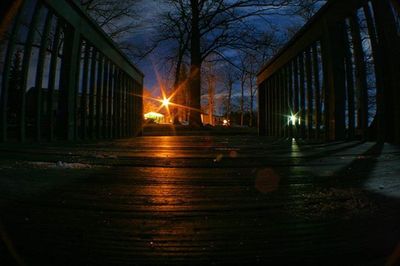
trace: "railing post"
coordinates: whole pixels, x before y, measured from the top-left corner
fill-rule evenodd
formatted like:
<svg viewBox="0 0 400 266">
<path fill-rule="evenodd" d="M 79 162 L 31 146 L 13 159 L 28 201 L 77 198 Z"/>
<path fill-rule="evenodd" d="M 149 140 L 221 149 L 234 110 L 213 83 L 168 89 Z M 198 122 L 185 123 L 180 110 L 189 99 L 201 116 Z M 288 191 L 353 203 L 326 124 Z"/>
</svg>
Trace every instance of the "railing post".
<svg viewBox="0 0 400 266">
<path fill-rule="evenodd" d="M 23 5 L 20 3 L 15 2 L 16 7 L 18 11 L 17 12 L 12 30 L 9 38 L 7 50 L 5 59 L 4 64 L 4 69 L 2 74 L 1 93 L 1 106 L 0 113 L 1 111 L 0 120 L 0 140 L 4 142 L 7 141 L 8 121 L 8 112 L 7 114 L 10 83 L 10 76 L 11 68 L 13 57 L 15 51 L 18 35 L 21 25 L 22 15 L 22 11 L 27 2 L 25 1 Z M 12 4 L 7 2 L 1 3 L 1 4 L 8 7 Z"/>
<path fill-rule="evenodd" d="M 298 62 L 298 58 L 297 56 L 294 60 L 294 69 L 293 67 L 294 75 L 294 114 L 295 114 L 297 118 L 299 117 L 299 111 L 300 113 L 299 106 L 299 77 Z M 297 119 L 296 120 L 293 128 L 295 132 L 294 133 L 295 137 L 297 137 L 299 136 L 298 131 L 299 133 L 299 119 Z"/>
<path fill-rule="evenodd" d="M 346 78 L 347 104 L 348 102 L 348 135 L 347 135 L 349 139 L 354 139 L 355 135 L 355 115 L 354 86 L 354 82 L 352 54 L 350 44 L 350 42 L 347 30 L 346 30 L 344 35 L 345 55 Z"/>
<path fill-rule="evenodd" d="M 81 120 L 80 125 L 81 126 L 80 131 L 80 137 L 84 140 L 88 139 L 87 138 L 87 125 L 88 119 L 87 115 L 88 103 L 88 91 L 89 71 L 90 49 L 88 42 L 85 42 L 84 57 L 83 69 L 82 84 L 82 91 L 80 101 L 80 116 Z"/>
<path fill-rule="evenodd" d="M 320 89 L 321 91 L 320 80 L 320 71 L 318 53 L 318 48 L 317 43 L 314 43 L 312 47 L 312 59 L 313 63 L 314 79 L 314 83 L 315 111 L 315 115 L 314 113 L 316 130 L 315 133 L 315 138 L 318 139 L 320 138 L 321 116 L 321 94 Z"/>
<path fill-rule="evenodd" d="M 305 52 L 306 71 L 307 93 L 307 138 L 310 139 L 312 138 L 313 124 L 313 96 L 312 89 L 313 91 L 312 82 L 312 70 L 311 51 L 309 47 Z"/>
<path fill-rule="evenodd" d="M 299 56 L 299 66 L 300 80 L 299 78 L 300 84 L 300 92 L 299 90 L 300 96 L 299 94 L 300 102 L 300 108 L 299 106 L 300 112 L 300 136 L 301 138 L 305 138 L 305 130 L 306 116 L 305 95 L 305 71 L 304 56 L 304 52 L 301 52 Z"/>
<path fill-rule="evenodd" d="M 66 26 L 64 33 L 64 41 L 63 58 L 61 67 L 60 88 L 60 97 L 59 114 L 60 127 L 59 128 L 59 135 L 66 139 L 71 141 L 76 139 L 76 121 L 75 117 L 77 112 L 76 107 L 76 95 L 78 88 L 77 84 L 79 73 L 78 69 L 80 54 L 80 36 L 78 32 L 71 27 Z"/>
<path fill-rule="evenodd" d="M 35 135 L 36 141 L 40 141 L 42 133 L 42 96 L 43 90 L 42 86 L 43 80 L 46 55 L 46 51 L 48 47 L 49 37 L 53 15 L 49 10 L 46 17 L 46 18 L 40 46 L 39 57 L 37 65 L 37 69 L 35 85 L 36 93 L 36 100 L 35 107 L 36 111 Z"/>
<path fill-rule="evenodd" d="M 113 138 L 113 130 L 114 122 L 113 124 L 114 106 L 113 102 L 114 100 L 114 96 L 113 98 L 115 87 L 115 78 L 114 67 L 112 63 L 110 61 L 109 66 L 109 72 L 108 97 L 107 102 L 108 100 L 108 108 L 107 127 L 107 137 L 109 138 Z"/>
<path fill-rule="evenodd" d="M 284 130 L 284 135 L 287 139 L 290 135 L 288 122 L 287 124 L 287 117 L 290 113 L 289 102 L 289 84 L 288 69 L 288 65 L 284 67 L 283 72 L 283 84 L 284 96 L 283 101 L 284 111 L 282 119 L 283 120 Z"/>
<path fill-rule="evenodd" d="M 398 34 L 392 8 L 390 4 L 389 0 L 372 0 L 373 4 L 378 42 L 379 55 L 381 56 L 377 66 L 382 70 L 382 99 L 382 114 L 383 124 L 380 129 L 384 135 L 383 140 L 387 141 L 400 143 L 400 107 L 399 103 L 400 99 L 400 94 L 399 90 L 400 86 L 400 38 Z"/>
<path fill-rule="evenodd" d="M 359 108 L 358 113 L 358 125 L 361 130 L 362 138 L 365 140 L 368 136 L 368 90 L 366 69 L 365 56 L 363 48 L 361 35 L 359 21 L 355 13 L 350 18 L 350 24 L 354 49 L 355 71 L 355 79 L 356 87 L 358 92 L 358 96 L 357 94 Z"/>
<path fill-rule="evenodd" d="M 330 22 L 332 23 L 325 22 L 325 30 L 323 34 L 322 49 L 322 55 L 324 67 L 325 87 L 326 98 L 327 118 L 326 124 L 328 140 L 340 140 L 345 138 L 345 83 L 344 54 L 344 24 L 341 20 L 340 22 Z"/>
<path fill-rule="evenodd" d="M 41 5 L 40 3 L 36 3 L 32 19 L 29 25 L 29 29 L 28 36 L 25 43 L 23 59 L 22 63 L 21 78 L 20 99 L 19 114 L 17 115 L 18 119 L 19 129 L 19 138 L 21 142 L 25 141 L 26 137 L 26 93 L 29 88 L 27 88 L 28 84 L 28 79 L 30 64 L 32 53 L 33 44 L 36 33 L 40 15 Z"/>
<path fill-rule="evenodd" d="M 97 85 L 96 78 L 96 67 L 97 55 L 97 51 L 95 47 L 93 47 L 91 53 L 91 59 L 90 76 L 89 97 L 89 114 L 88 118 L 89 126 L 89 138 L 92 139 L 95 137 L 95 131 L 94 133 L 95 125 L 95 97 L 97 89 L 96 86 Z"/>
<path fill-rule="evenodd" d="M 259 85 L 258 94 L 258 126 L 259 132 L 257 133 L 261 136 L 264 136 L 266 133 L 266 88 L 267 90 L 266 82 L 264 82 Z"/>
<path fill-rule="evenodd" d="M 139 107 L 138 120 L 139 130 L 137 136 L 141 136 L 143 133 L 143 98 L 140 96 L 143 95 L 143 82 L 140 84 L 138 84 L 139 89 L 138 100 Z"/>
<path fill-rule="evenodd" d="M 110 87 L 109 85 L 110 75 L 110 64 L 109 60 L 105 57 L 104 57 L 103 84 L 102 106 L 102 137 L 107 139 L 108 135 L 108 124 L 109 126 L 108 118 L 108 114 L 110 111 L 108 104 L 108 100 Z"/>
<path fill-rule="evenodd" d="M 102 130 L 102 117 L 104 110 L 103 102 L 104 92 L 104 78 L 105 80 L 104 73 L 104 64 L 105 60 L 102 54 L 99 52 L 98 62 L 97 75 L 97 80 L 96 101 L 96 136 L 98 139 L 103 137 Z"/>
<path fill-rule="evenodd" d="M 292 60 L 289 64 L 288 69 L 288 108 L 289 110 L 288 115 L 292 115 L 293 111 L 293 63 Z M 291 138 L 294 137 L 293 126 L 293 121 L 290 121 L 289 126 L 289 135 Z"/>
</svg>

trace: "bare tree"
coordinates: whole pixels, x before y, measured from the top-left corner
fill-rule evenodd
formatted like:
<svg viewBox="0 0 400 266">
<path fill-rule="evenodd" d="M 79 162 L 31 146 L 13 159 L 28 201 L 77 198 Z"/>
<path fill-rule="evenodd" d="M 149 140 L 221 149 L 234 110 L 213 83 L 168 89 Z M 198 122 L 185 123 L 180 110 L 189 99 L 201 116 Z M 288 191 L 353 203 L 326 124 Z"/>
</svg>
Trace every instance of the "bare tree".
<svg viewBox="0 0 400 266">
<path fill-rule="evenodd" d="M 195 110 L 200 110 L 201 88 L 201 71 L 203 62 L 211 55 L 218 56 L 224 59 L 226 50 L 238 49 L 241 47 L 252 46 L 250 40 L 255 37 L 251 33 L 255 26 L 248 21 L 253 17 L 273 14 L 281 7 L 288 5 L 288 1 L 280 0 L 235 0 L 231 1 L 223 0 L 164 0 L 169 6 L 167 14 L 163 19 L 162 23 L 167 30 L 160 32 L 161 36 L 157 41 L 159 42 L 175 40 L 179 48 L 178 56 L 184 57 L 187 51 L 190 64 L 189 84 L 191 96 L 191 108 Z M 200 112 L 191 112 L 190 123 L 194 125 L 201 125 Z"/>
<path fill-rule="evenodd" d="M 80 0 L 81 5 L 87 12 L 92 19 L 113 39 L 118 41 L 121 37 L 126 36 L 126 34 L 132 33 L 138 26 L 138 12 L 139 4 L 142 0 L 122 0 L 124 1 L 116 0 Z"/>
</svg>

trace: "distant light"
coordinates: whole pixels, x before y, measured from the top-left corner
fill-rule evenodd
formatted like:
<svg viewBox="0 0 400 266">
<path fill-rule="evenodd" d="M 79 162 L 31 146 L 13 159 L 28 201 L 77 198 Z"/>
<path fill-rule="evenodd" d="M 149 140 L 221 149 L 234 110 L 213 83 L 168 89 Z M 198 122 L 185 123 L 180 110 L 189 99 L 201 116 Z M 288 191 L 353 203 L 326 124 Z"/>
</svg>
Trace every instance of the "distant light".
<svg viewBox="0 0 400 266">
<path fill-rule="evenodd" d="M 229 121 L 226 119 L 223 120 L 223 125 L 226 126 L 230 125 L 229 124 Z"/>
<path fill-rule="evenodd" d="M 296 124 L 298 120 L 300 121 L 295 114 L 291 114 L 289 117 L 288 125 L 289 124 L 296 125 Z"/>
<path fill-rule="evenodd" d="M 162 100 L 162 105 L 166 107 L 168 107 L 169 103 L 170 105 L 170 100 L 166 98 Z"/>
</svg>

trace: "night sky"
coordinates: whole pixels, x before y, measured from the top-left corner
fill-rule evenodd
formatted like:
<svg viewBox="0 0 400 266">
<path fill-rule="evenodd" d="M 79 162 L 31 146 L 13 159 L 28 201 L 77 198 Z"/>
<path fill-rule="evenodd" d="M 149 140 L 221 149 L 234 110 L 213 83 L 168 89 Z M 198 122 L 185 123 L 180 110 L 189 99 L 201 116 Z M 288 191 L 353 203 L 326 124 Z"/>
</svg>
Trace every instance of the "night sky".
<svg viewBox="0 0 400 266">
<path fill-rule="evenodd" d="M 142 3 L 140 9 L 140 26 L 132 36 L 126 36 L 127 40 L 137 46 L 140 47 L 149 43 L 156 32 L 156 27 L 160 13 L 165 11 L 167 7 L 161 4 L 161 2 L 156 0 L 150 0 Z M 166 71 L 164 66 L 159 64 L 164 61 L 158 59 L 163 57 L 164 50 L 168 52 L 169 47 L 165 45 L 155 51 L 143 60 L 138 60 L 134 63 L 145 73 L 145 79 L 144 84 L 145 88 L 149 89 L 157 93 L 158 85 L 156 71 L 157 71 L 162 75 L 164 71 Z M 282 36 L 286 34 L 288 28 L 302 23 L 302 20 L 297 17 L 289 16 L 279 16 L 275 15 L 267 18 L 271 23 L 271 24 Z M 266 27 L 266 22 L 262 19 L 259 18 L 252 21 L 258 27 Z"/>
</svg>

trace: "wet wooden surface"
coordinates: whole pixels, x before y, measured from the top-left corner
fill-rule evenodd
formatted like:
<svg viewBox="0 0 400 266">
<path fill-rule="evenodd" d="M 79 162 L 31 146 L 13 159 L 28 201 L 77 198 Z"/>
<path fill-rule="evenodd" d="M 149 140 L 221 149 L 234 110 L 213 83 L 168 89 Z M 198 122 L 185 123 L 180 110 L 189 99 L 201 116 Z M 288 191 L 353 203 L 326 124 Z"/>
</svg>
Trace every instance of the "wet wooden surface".
<svg viewBox="0 0 400 266">
<path fill-rule="evenodd" d="M 28 265 L 101 265 L 106 264 L 119 265 L 196 264 L 200 263 L 223 264 L 282 264 L 295 263 L 347 265 L 383 265 L 389 261 L 394 262 L 399 254 L 400 231 L 400 150 L 396 145 L 354 142 L 313 144 L 284 140 L 272 140 L 250 136 L 224 137 L 201 136 L 197 137 L 147 137 L 103 143 L 28 145 L 0 144 L 0 259 L 7 264 L 17 262 Z"/>
</svg>

